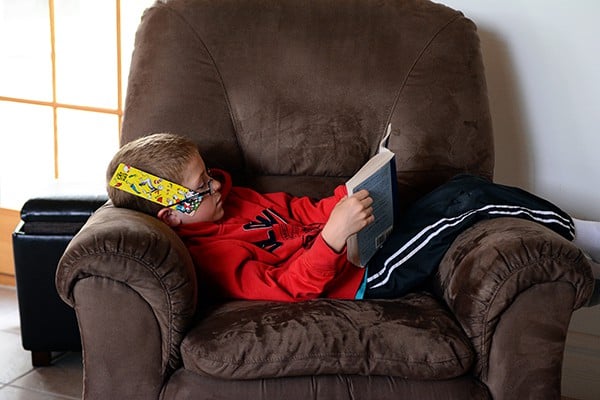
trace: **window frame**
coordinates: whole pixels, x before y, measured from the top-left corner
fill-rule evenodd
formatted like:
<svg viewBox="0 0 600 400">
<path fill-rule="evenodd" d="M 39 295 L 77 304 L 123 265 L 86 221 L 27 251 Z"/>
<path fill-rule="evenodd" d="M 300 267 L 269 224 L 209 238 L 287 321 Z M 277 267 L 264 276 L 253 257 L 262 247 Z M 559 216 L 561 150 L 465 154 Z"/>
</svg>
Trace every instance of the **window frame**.
<svg viewBox="0 0 600 400">
<path fill-rule="evenodd" d="M 71 104 L 58 102 L 57 97 L 57 82 L 56 75 L 57 71 L 56 62 L 56 39 L 55 32 L 56 28 L 55 7 L 55 0 L 48 0 L 48 14 L 50 25 L 51 74 L 52 86 L 51 101 L 38 100 L 29 98 L 13 97 L 3 96 L 0 92 L 0 101 L 40 106 L 44 106 L 52 108 L 53 120 L 53 140 L 54 178 L 58 180 L 60 176 L 59 159 L 59 143 L 58 136 L 59 134 L 57 114 L 59 109 L 68 109 L 92 112 L 117 116 L 118 120 L 118 135 L 121 130 L 123 113 L 123 92 L 122 69 L 122 44 L 121 15 L 121 0 L 115 0 L 116 46 L 117 100 L 117 105 L 116 109 L 91 106 L 82 104 Z"/>
</svg>

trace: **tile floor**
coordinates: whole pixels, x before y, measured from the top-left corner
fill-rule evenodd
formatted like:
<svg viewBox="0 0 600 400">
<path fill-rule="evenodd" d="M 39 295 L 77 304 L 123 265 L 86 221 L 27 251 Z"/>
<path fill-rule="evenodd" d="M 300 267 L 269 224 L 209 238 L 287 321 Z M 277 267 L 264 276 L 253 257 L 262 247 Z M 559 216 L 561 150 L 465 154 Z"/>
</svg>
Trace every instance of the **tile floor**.
<svg viewBox="0 0 600 400">
<path fill-rule="evenodd" d="M 82 365 L 80 353 L 71 353 L 55 354 L 52 367 L 32 368 L 30 353 L 22 348 L 20 334 L 18 308 L 16 290 L 12 287 L 0 286 L 0 400 L 66 400 L 81 399 L 82 387 Z"/>
</svg>

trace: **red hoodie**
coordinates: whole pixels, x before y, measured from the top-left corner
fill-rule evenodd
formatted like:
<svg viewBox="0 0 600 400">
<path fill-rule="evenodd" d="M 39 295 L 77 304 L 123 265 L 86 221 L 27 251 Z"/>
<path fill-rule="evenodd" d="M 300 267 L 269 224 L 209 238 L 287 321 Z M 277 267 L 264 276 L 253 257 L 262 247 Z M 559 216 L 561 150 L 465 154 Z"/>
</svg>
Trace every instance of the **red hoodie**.
<svg viewBox="0 0 600 400">
<path fill-rule="evenodd" d="M 213 177 L 221 182 L 224 213 L 223 218 L 217 222 L 205 222 L 183 225 L 176 228 L 177 233 L 185 242 L 197 267 L 198 277 L 203 289 L 213 292 L 204 294 L 229 298 L 261 300 L 294 301 L 313 299 L 318 297 L 354 299 L 363 279 L 365 270 L 348 262 L 345 251 L 337 253 L 326 244 L 320 233 L 333 208 L 347 193 L 344 186 L 336 187 L 333 196 L 317 201 L 304 197 L 294 197 L 285 193 L 260 194 L 248 188 L 232 187 L 231 177 L 227 172 L 211 170 Z"/>
</svg>

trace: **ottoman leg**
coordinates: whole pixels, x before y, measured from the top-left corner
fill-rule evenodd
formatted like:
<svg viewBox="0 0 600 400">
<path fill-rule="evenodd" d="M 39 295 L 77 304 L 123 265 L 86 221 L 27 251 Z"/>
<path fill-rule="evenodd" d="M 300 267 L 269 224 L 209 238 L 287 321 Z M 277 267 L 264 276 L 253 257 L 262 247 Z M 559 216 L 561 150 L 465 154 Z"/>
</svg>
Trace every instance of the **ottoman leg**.
<svg viewBox="0 0 600 400">
<path fill-rule="evenodd" d="M 51 365 L 51 352 L 47 351 L 32 351 L 31 353 L 32 365 L 35 367 L 42 367 Z"/>
</svg>

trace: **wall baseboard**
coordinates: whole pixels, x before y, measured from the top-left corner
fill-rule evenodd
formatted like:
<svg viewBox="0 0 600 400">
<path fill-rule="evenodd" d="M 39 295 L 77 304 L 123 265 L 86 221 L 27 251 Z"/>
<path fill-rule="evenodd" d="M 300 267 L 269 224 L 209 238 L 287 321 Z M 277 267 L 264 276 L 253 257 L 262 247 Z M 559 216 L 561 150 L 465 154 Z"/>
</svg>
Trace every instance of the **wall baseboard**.
<svg viewBox="0 0 600 400">
<path fill-rule="evenodd" d="M 562 395 L 579 400 L 593 400 L 600 399 L 600 336 L 584 333 L 568 331 L 563 362 L 562 381 Z"/>
<path fill-rule="evenodd" d="M 0 286 L 16 286 L 16 280 L 14 275 L 2 274 L 0 274 Z"/>
<path fill-rule="evenodd" d="M 12 244 L 12 233 L 16 227 L 20 220 L 20 215 L 19 211 L 1 208 L 0 209 L 0 284 L 7 285 L 14 285 L 14 264 Z"/>
</svg>

